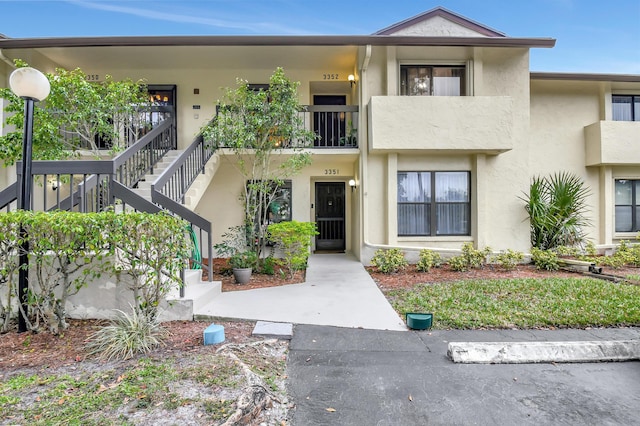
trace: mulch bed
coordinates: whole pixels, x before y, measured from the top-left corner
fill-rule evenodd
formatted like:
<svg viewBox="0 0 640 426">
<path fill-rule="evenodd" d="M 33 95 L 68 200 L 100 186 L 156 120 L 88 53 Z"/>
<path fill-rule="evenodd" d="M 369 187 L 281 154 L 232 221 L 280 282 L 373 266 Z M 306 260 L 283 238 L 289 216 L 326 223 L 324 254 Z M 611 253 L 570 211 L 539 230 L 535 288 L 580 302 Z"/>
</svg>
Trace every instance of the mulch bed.
<svg viewBox="0 0 640 426">
<path fill-rule="evenodd" d="M 50 369 L 67 366 L 72 366 L 83 361 L 88 358 L 86 344 L 90 336 L 102 325 L 107 324 L 105 320 L 76 320 L 70 319 L 70 327 L 57 336 L 47 332 L 35 333 L 31 332 L 19 333 L 14 331 L 0 335 L 0 380 L 5 370 L 20 368 L 43 368 Z M 216 350 L 217 345 L 203 346 L 203 331 L 211 322 L 193 321 L 170 321 L 162 324 L 170 333 L 164 345 L 153 351 L 154 356 L 164 357 L 187 352 Z M 242 321 L 226 322 L 215 322 L 224 326 L 225 330 L 225 343 L 242 343 L 257 339 L 251 336 L 255 323 Z"/>
<path fill-rule="evenodd" d="M 213 281 L 220 281 L 222 284 L 222 292 L 238 291 L 279 286 L 291 284 L 297 284 L 305 282 L 305 271 L 297 271 L 292 278 L 285 271 L 278 267 L 273 275 L 264 274 L 253 272 L 250 281 L 245 284 L 237 284 L 233 276 L 232 269 L 229 265 L 227 258 L 213 258 Z M 207 274 L 203 270 L 203 280 L 206 280 Z"/>
<path fill-rule="evenodd" d="M 421 272 L 417 270 L 415 265 L 410 265 L 404 270 L 398 273 L 386 274 L 380 272 L 374 267 L 366 267 L 374 280 L 383 291 L 404 288 L 409 288 L 422 283 L 437 283 L 479 279 L 504 279 L 527 278 L 582 277 L 580 273 L 563 270 L 557 271 L 549 271 L 537 269 L 533 264 L 520 265 L 513 270 L 507 271 L 497 266 L 487 265 L 481 268 L 460 272 L 454 271 L 446 264 L 439 268 L 433 268 L 428 272 Z M 623 268 L 617 269 L 605 268 L 602 273 L 619 276 L 624 278 L 630 274 L 640 274 L 640 268 Z"/>
</svg>

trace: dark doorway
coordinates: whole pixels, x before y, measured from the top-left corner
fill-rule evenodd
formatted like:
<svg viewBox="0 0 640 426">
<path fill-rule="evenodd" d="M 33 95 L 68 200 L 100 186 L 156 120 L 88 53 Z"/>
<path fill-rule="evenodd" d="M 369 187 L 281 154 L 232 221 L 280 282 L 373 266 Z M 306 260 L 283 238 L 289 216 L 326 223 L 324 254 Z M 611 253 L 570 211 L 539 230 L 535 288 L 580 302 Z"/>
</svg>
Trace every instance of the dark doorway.
<svg viewBox="0 0 640 426">
<path fill-rule="evenodd" d="M 151 113 L 150 120 L 154 125 L 168 118 L 172 119 L 175 128 L 177 128 L 176 104 L 176 85 L 148 85 L 148 90 L 151 100 Z"/>
<path fill-rule="evenodd" d="M 320 147 L 336 147 L 340 146 L 340 139 L 345 137 L 346 128 L 345 123 L 345 111 L 322 111 L 314 112 L 313 123 L 314 131 L 317 135 L 313 146 Z M 346 95 L 313 95 L 314 105 L 331 106 L 341 106 L 346 105 Z"/>
<path fill-rule="evenodd" d="M 328 250 L 335 251 L 344 251 L 346 246 L 345 233 L 345 182 L 319 182 L 315 184 L 316 202 L 316 221 L 319 233 L 316 237 L 316 251 Z"/>
</svg>

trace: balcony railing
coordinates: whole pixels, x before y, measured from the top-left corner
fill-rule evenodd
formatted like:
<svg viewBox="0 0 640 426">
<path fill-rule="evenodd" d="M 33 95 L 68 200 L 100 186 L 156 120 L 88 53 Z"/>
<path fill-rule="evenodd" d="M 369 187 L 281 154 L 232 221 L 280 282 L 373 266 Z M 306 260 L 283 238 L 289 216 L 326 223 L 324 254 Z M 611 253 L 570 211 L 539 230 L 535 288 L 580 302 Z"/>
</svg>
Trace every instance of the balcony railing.
<svg viewBox="0 0 640 426">
<path fill-rule="evenodd" d="M 316 135 L 313 144 L 313 148 L 358 148 L 357 136 L 358 122 L 358 106 L 353 106 L 331 105 L 327 106 L 319 105 L 311 105 L 305 107 L 305 111 L 301 113 L 303 122 L 306 129 L 312 130 Z"/>
<path fill-rule="evenodd" d="M 302 148 L 333 149 L 358 148 L 358 116 L 359 106 L 333 105 L 310 105 L 304 106 L 299 115 L 304 128 L 314 133 L 315 137 L 311 144 L 305 143 L 301 141 L 282 141 L 281 148 Z M 225 148 L 224 142 L 219 142 L 213 141 L 212 143 L 218 147 Z M 218 107 L 217 114 L 221 114 L 222 110 Z"/>
<path fill-rule="evenodd" d="M 115 133 L 119 135 L 116 144 L 120 150 L 128 148 L 137 142 L 161 123 L 168 121 L 172 121 L 173 115 L 173 107 L 165 106 L 145 106 L 139 108 L 135 113 L 128 117 L 121 120 L 118 124 L 113 124 Z M 68 147 L 78 147 L 85 150 L 109 150 L 114 148 L 114 141 L 109 137 L 96 136 L 94 140 L 90 142 L 81 138 L 77 133 L 68 128 L 62 127 L 59 132 L 60 136 Z"/>
</svg>

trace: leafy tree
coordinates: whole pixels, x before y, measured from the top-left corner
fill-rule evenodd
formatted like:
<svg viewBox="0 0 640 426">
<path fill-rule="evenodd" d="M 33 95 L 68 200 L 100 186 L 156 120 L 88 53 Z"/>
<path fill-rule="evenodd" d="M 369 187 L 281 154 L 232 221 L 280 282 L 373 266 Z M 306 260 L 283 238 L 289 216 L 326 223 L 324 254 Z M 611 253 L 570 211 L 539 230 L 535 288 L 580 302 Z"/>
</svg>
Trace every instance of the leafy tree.
<svg viewBox="0 0 640 426">
<path fill-rule="evenodd" d="M 529 215 L 532 246 L 541 250 L 547 250 L 562 246 L 573 246 L 580 245 L 585 239 L 584 227 L 588 226 L 589 222 L 586 217 L 587 207 L 586 202 L 589 192 L 584 183 L 578 176 L 565 172 L 561 172 L 545 177 L 534 177 L 530 186 L 529 194 L 521 199 L 526 202 L 525 209 Z"/>
<path fill-rule="evenodd" d="M 131 80 L 114 81 L 111 76 L 106 76 L 104 82 L 89 82 L 84 72 L 79 68 L 70 71 L 58 67 L 55 72 L 46 74 L 51 86 L 51 91 L 47 99 L 36 104 L 34 115 L 33 144 L 33 159 L 55 159 L 68 158 L 79 149 L 88 149 L 97 155 L 99 151 L 97 142 L 100 138 L 108 142 L 113 153 L 126 148 L 129 135 L 137 136 L 141 126 L 141 119 L 140 109 L 149 99 L 146 87 L 141 81 L 135 82 Z M 9 88 L 1 88 L 0 96 L 9 102 L 5 110 L 10 113 L 5 121 L 6 125 L 14 126 L 16 130 L 0 137 L 0 158 L 7 165 L 11 165 L 21 157 L 23 117 L 24 101 L 11 92 Z M 15 61 L 18 67 L 28 66 L 24 61 Z"/>
<path fill-rule="evenodd" d="M 240 199 L 244 207 L 244 222 L 247 245 L 259 255 L 266 236 L 266 227 L 269 217 L 269 206 L 276 197 L 279 187 L 283 185 L 285 179 L 298 173 L 311 162 L 310 154 L 302 150 L 313 141 L 314 136 L 312 132 L 304 128 L 300 112 L 304 109 L 298 100 L 297 91 L 299 84 L 288 79 L 282 68 L 277 68 L 271 77 L 268 88 L 254 91 L 245 80 L 238 79 L 236 89 L 227 88 L 223 99 L 218 106 L 218 113 L 212 121 L 202 129 L 204 137 L 214 146 L 220 148 L 229 148 L 233 157 L 233 163 L 245 181 Z"/>
</svg>

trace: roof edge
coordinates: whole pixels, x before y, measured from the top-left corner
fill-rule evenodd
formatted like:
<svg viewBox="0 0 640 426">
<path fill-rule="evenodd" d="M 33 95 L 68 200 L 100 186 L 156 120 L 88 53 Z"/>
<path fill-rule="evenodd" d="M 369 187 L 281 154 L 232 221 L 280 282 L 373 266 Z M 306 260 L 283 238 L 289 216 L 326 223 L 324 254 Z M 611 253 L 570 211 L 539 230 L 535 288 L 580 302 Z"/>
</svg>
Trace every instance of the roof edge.
<svg viewBox="0 0 640 426">
<path fill-rule="evenodd" d="M 640 74 L 613 74 L 591 73 L 572 73 L 550 72 L 531 72 L 529 77 L 533 80 L 558 80 L 599 81 L 626 82 L 636 82 L 640 83 Z"/>
<path fill-rule="evenodd" d="M 0 39 L 0 49 L 42 48 L 63 47 L 108 47 L 131 46 L 282 46 L 292 46 L 296 45 L 313 46 L 401 45 L 410 46 L 466 46 L 552 48 L 557 40 L 550 38 L 477 37 L 443 37 L 370 35 L 361 36 L 341 35 L 319 35 L 317 36 L 123 36 L 101 37 L 69 37 L 47 38 L 20 38 Z"/>
</svg>

